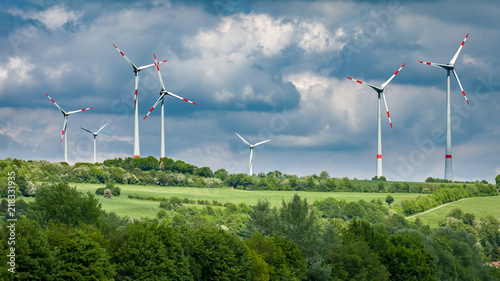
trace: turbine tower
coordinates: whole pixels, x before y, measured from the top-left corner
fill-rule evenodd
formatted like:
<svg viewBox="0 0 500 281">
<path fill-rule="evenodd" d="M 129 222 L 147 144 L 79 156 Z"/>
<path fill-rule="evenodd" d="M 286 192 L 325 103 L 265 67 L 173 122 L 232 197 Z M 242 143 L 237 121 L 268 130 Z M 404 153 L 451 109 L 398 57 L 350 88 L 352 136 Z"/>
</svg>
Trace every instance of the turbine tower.
<svg viewBox="0 0 500 281">
<path fill-rule="evenodd" d="M 96 163 L 97 162 L 96 151 L 96 138 L 98 134 L 108 123 L 104 124 L 98 131 L 94 132 L 93 132 L 82 127 L 80 127 L 81 129 L 90 133 L 93 135 L 94 143 L 94 162 L 92 163 Z"/>
<path fill-rule="evenodd" d="M 137 92 L 139 80 L 139 72 L 142 70 L 155 65 L 156 64 L 151 64 L 143 66 L 138 67 L 129 59 L 125 56 L 123 52 L 119 50 L 117 46 L 113 44 L 113 45 L 116 49 L 125 59 L 132 67 L 134 72 L 135 77 L 135 81 L 134 104 L 134 151 L 133 158 L 140 157 L 139 133 L 138 112 L 138 101 Z M 166 62 L 166 60 L 165 60 L 158 63 L 159 64 Z"/>
<path fill-rule="evenodd" d="M 243 142 L 249 146 L 250 152 L 249 166 L 250 174 L 248 175 L 252 176 L 253 175 L 252 170 L 252 162 L 253 152 L 253 148 L 257 146 L 267 142 L 271 140 L 270 139 L 259 142 L 253 145 L 251 144 L 242 137 L 237 133 L 235 133 Z"/>
<path fill-rule="evenodd" d="M 451 143 L 451 121 L 450 84 L 450 72 L 452 72 L 456 79 L 464 97 L 469 106 L 469 103 L 457 74 L 454 69 L 454 65 L 460 52 L 461 52 L 463 46 L 469 35 L 468 33 L 465 38 L 462 42 L 457 51 L 451 60 L 448 64 L 443 64 L 430 62 L 418 61 L 420 63 L 433 66 L 442 68 L 447 71 L 446 86 L 447 84 L 446 105 L 446 137 L 445 160 L 445 173 L 444 178 L 453 182 L 452 154 Z"/>
<path fill-rule="evenodd" d="M 159 77 L 160 83 L 162 88 L 159 94 L 160 96 L 156 102 L 143 119 L 144 121 L 160 102 L 161 102 L 161 146 L 160 159 L 164 158 L 165 156 L 165 144 L 164 119 L 164 97 L 167 95 L 180 99 L 192 104 L 197 105 L 196 103 L 179 96 L 167 91 L 166 90 L 164 85 L 159 67 L 159 64 L 163 62 L 157 62 L 157 59 L 155 53 L 154 55 L 155 63 L 157 70 Z"/>
<path fill-rule="evenodd" d="M 385 82 L 379 87 L 348 77 L 347 78 L 360 84 L 371 88 L 376 91 L 378 95 L 377 116 L 377 128 L 378 132 L 377 147 L 377 159 L 376 176 L 379 178 L 383 176 L 382 157 L 382 150 L 381 127 L 381 98 L 383 99 L 387 113 L 387 114 L 391 129 L 392 129 L 392 124 L 387 104 L 385 96 L 383 92 L 385 88 L 391 81 L 402 69 L 406 64 L 405 63 Z"/>
<path fill-rule="evenodd" d="M 67 164 L 68 163 L 67 154 L 67 128 L 68 116 L 75 113 L 88 110 L 93 109 L 93 107 L 67 112 L 62 109 L 46 92 L 45 94 L 61 112 L 64 116 L 64 120 L 62 132 L 60 143 L 63 141 L 63 136 L 64 138 L 64 160 Z"/>
</svg>

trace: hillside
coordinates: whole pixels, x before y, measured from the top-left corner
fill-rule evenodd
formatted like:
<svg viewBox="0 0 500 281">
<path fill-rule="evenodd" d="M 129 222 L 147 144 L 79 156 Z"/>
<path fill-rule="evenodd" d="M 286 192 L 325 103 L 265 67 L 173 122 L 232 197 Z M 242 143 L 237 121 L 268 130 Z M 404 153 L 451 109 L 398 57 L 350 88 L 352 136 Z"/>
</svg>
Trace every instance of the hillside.
<svg viewBox="0 0 500 281">
<path fill-rule="evenodd" d="M 470 278 L 481 276 L 483 281 L 500 279 L 500 270 L 483 266 L 487 262 L 500 259 L 500 222 L 494 216 L 477 217 L 467 211 L 453 209 L 436 228 L 430 228 L 420 219 L 406 220 L 404 216 L 443 204 L 467 198 L 459 202 L 476 199 L 500 198 L 495 185 L 482 183 L 410 183 L 330 178 L 326 173 L 300 178 L 275 171 L 253 177 L 243 174 L 229 174 L 222 169 L 214 172 L 205 167 L 200 168 L 183 162 L 166 159 L 159 161 L 151 157 L 142 160 L 126 159 L 109 160 L 102 164 L 79 163 L 71 165 L 41 161 L 0 160 L 2 171 L 2 192 L 6 195 L 9 183 L 4 175 L 14 172 L 18 199 L 27 194 L 26 200 L 17 200 L 15 213 L 8 212 L 8 201 L 3 198 L 0 211 L 4 222 L 0 228 L 1 262 L 7 264 L 9 231 L 6 219 L 13 214 L 17 219 L 15 223 L 16 251 L 15 267 L 21 279 L 71 279 L 77 276 L 93 276 L 103 280 L 157 279 L 167 276 L 171 280 L 207 280 L 215 276 L 229 280 L 346 280 L 391 280 L 413 276 L 419 280 L 455 280 L 460 276 Z M 364 265 L 352 266 L 362 260 Z M 3 277 L 7 268 L 1 267 Z"/>
</svg>

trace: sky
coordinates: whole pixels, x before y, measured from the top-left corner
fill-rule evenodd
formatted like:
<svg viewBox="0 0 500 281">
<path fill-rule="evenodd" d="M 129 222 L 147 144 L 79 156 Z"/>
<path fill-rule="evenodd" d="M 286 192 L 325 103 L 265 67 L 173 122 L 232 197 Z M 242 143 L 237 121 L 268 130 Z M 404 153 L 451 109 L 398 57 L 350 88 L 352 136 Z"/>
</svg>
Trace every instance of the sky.
<svg viewBox="0 0 500 281">
<path fill-rule="evenodd" d="M 494 0 L 477 2 L 464 0 L 393 1 L 272 1 L 228 0 L 200 1 L 155 0 L 135 1 L 32 1 L 3 1 L 0 6 L 0 159 L 15 158 L 59 162 L 64 160 L 64 144 L 60 143 L 63 116 L 44 94 L 49 94 L 66 112 L 88 107 L 94 109 L 68 116 L 68 163 L 93 162 L 93 137 L 79 127 L 95 131 L 108 122 L 97 138 L 97 161 L 133 156 L 133 114 L 134 74 L 131 67 L 115 49 L 113 43 L 137 66 L 154 63 L 153 53 L 161 60 L 169 60 L 159 66 L 167 90 L 195 102 L 197 106 L 172 97 L 165 97 L 166 156 L 202 167 L 223 168 L 232 173 L 248 173 L 249 148 L 236 136 L 235 131 L 251 143 L 272 139 L 254 149 L 253 173 L 278 170 L 286 174 L 309 175 L 327 171 L 331 177 L 370 179 L 376 174 L 377 137 L 377 94 L 373 90 L 345 78 L 350 77 L 379 86 L 406 62 L 404 67 L 384 91 L 393 124 L 392 130 L 382 105 L 382 144 L 384 176 L 391 181 L 424 181 L 427 177 L 444 178 L 446 70 L 418 63 L 422 60 L 448 64 L 467 34 L 470 34 L 455 64 L 456 70 L 471 105 L 467 105 L 455 78 L 451 77 L 453 180 L 465 181 L 486 180 L 493 183 L 500 170 L 500 80 L 498 47 L 500 43 L 500 2 Z M 142 119 L 158 98 L 161 88 L 156 70 L 152 67 L 141 71 L 138 94 L 141 157 L 160 156 L 160 107 L 156 108 L 146 120 Z"/>
</svg>

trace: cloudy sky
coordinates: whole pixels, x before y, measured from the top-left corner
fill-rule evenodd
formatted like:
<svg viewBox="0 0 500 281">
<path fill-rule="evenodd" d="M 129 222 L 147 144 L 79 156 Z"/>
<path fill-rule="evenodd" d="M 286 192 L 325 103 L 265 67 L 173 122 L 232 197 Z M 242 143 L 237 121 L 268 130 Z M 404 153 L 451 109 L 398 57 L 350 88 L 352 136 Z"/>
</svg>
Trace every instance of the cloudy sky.
<svg viewBox="0 0 500 281">
<path fill-rule="evenodd" d="M 169 91 L 196 102 L 196 106 L 171 97 L 165 98 L 166 156 L 213 169 L 224 168 L 233 173 L 248 171 L 248 149 L 234 133 L 238 133 L 252 143 L 271 138 L 269 142 L 255 149 L 253 171 L 257 173 L 278 170 L 289 174 L 308 175 L 326 170 L 331 176 L 364 179 L 374 177 L 376 171 L 377 95 L 373 90 L 348 80 L 347 76 L 380 86 L 405 62 L 405 67 L 391 82 L 385 92 L 393 124 L 392 130 L 382 108 L 382 128 L 384 175 L 390 180 L 424 181 L 428 176 L 444 178 L 444 147 L 446 70 L 420 64 L 418 60 L 449 63 L 466 34 L 470 34 L 456 63 L 456 70 L 470 102 L 468 107 L 453 76 L 451 82 L 453 164 L 455 180 L 487 180 L 491 183 L 500 171 L 500 84 L 498 47 L 500 43 L 500 4 L 497 0 L 485 1 L 280 1 L 220 0 L 208 1 L 58 1 L 3 1 L 0 8 L 0 158 L 44 159 L 51 161 L 64 161 L 63 146 L 59 141 L 64 117 L 43 93 L 49 94 L 66 111 L 93 106 L 92 110 L 69 116 L 68 128 L 69 163 L 92 161 L 92 136 L 79 127 L 96 130 L 105 123 L 110 123 L 98 136 L 98 160 L 133 156 L 133 104 L 134 74 L 131 67 L 114 48 L 114 43 L 138 66 L 154 63 L 153 53 L 169 62 L 161 65 L 162 76 Z M 141 120 L 157 99 L 160 88 L 156 69 L 142 70 L 139 88 L 140 141 L 141 156 L 160 156 L 160 111 L 158 106 L 145 121 Z"/>
</svg>

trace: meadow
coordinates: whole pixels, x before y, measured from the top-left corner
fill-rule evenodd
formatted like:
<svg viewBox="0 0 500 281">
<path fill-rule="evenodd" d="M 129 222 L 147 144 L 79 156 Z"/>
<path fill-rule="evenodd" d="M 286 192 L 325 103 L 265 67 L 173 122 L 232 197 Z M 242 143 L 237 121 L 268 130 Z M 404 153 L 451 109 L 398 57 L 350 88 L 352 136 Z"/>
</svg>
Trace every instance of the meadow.
<svg viewBox="0 0 500 281">
<path fill-rule="evenodd" d="M 127 216 L 133 218 L 147 217 L 154 218 L 159 210 L 159 206 L 160 202 L 156 201 L 136 199 L 132 199 L 128 198 L 128 194 L 139 195 L 143 197 L 169 198 L 175 196 L 182 198 L 188 198 L 194 200 L 215 200 L 223 204 L 227 202 L 238 204 L 242 202 L 248 205 L 254 205 L 260 200 L 268 200 L 272 206 L 281 207 L 282 200 L 289 201 L 295 193 L 299 194 L 302 198 L 306 198 L 309 203 L 331 197 L 339 200 L 343 199 L 349 202 L 361 200 L 369 201 L 373 199 L 381 199 L 384 203 L 387 193 L 365 193 L 343 192 L 318 192 L 296 191 L 250 191 L 227 188 L 206 188 L 184 187 L 164 187 L 156 185 L 118 185 L 121 189 L 121 196 L 107 199 L 102 196 L 97 196 L 102 205 L 103 209 L 109 212 L 113 211 L 120 216 Z M 101 184 L 91 184 L 73 183 L 69 186 L 75 186 L 80 191 L 85 192 L 90 191 L 93 195 L 97 188 L 105 186 Z M 413 199 L 422 194 L 406 193 L 391 193 L 395 200 L 395 203 L 408 199 Z"/>
<path fill-rule="evenodd" d="M 438 224 L 438 222 L 444 220 L 446 216 L 454 209 L 459 208 L 465 213 L 471 213 L 475 215 L 476 219 L 484 218 L 490 215 L 500 220 L 500 196 L 493 196 L 489 197 L 478 197 L 466 198 L 462 200 L 450 203 L 449 204 L 438 209 L 434 210 L 430 212 L 421 214 L 408 220 L 413 221 L 418 217 L 422 220 L 424 224 L 429 225 L 432 227 L 436 227 Z"/>
</svg>

